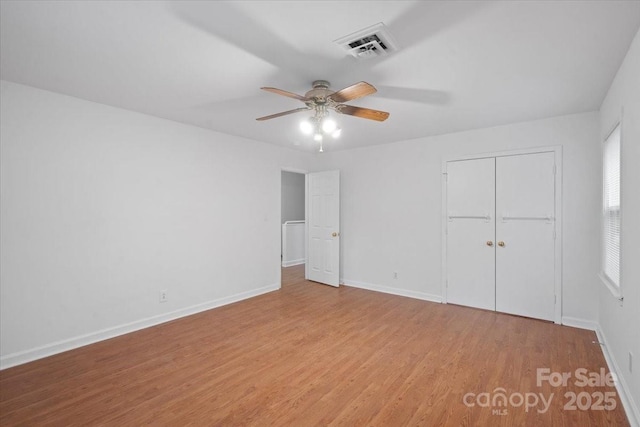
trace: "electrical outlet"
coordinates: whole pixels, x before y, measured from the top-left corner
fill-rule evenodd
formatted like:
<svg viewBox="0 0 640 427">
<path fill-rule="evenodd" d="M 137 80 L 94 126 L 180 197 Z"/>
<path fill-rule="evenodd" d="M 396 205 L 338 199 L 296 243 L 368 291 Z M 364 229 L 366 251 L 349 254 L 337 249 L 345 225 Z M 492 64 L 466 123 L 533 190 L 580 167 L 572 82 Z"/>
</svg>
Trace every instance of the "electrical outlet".
<svg viewBox="0 0 640 427">
<path fill-rule="evenodd" d="M 159 292 L 159 302 L 163 303 L 168 301 L 168 292 L 167 290 L 163 290 Z"/>
<path fill-rule="evenodd" d="M 630 351 L 628 354 L 628 368 L 630 373 L 632 373 L 633 361 L 633 355 Z"/>
</svg>

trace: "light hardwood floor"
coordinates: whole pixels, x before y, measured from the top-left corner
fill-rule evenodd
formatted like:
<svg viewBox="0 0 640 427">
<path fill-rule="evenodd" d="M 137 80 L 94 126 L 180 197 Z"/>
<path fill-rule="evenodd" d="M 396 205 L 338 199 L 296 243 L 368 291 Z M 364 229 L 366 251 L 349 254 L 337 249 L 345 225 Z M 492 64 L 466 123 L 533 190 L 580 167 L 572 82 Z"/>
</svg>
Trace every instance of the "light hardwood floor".
<svg viewBox="0 0 640 427">
<path fill-rule="evenodd" d="M 304 281 L 302 266 L 283 269 L 283 288 L 271 293 L 6 370 L 0 372 L 0 425 L 111 425 L 118 426 L 159 425 L 228 425 L 465 426 L 624 426 L 629 424 L 616 394 L 614 410 L 568 410 L 563 407 L 571 401 L 564 393 L 582 393 L 581 407 L 599 393 L 616 393 L 612 387 L 580 387 L 576 385 L 575 369 L 598 372 L 607 366 L 593 332 L 497 313 L 394 296 L 347 287 L 334 288 Z M 552 372 L 573 374 L 565 386 L 552 387 L 548 382 L 536 386 L 537 368 L 547 368 Z M 504 406 L 478 406 L 487 396 L 493 398 L 500 387 L 511 400 Z M 546 412 L 542 403 L 526 411 L 517 394 L 533 403 L 533 393 L 552 403 Z"/>
</svg>

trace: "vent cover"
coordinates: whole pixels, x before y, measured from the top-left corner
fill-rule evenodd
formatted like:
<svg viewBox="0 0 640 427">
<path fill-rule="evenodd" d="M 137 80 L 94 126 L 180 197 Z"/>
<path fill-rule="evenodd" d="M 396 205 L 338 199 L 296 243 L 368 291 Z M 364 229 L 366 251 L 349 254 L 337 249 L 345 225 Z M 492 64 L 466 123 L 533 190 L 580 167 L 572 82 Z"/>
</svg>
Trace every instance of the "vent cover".
<svg viewBox="0 0 640 427">
<path fill-rule="evenodd" d="M 367 59 L 380 56 L 387 56 L 389 52 L 397 50 L 396 44 L 389 32 L 386 26 L 382 23 L 377 24 L 336 40 L 334 42 L 338 44 L 352 56 L 358 59 Z"/>
</svg>

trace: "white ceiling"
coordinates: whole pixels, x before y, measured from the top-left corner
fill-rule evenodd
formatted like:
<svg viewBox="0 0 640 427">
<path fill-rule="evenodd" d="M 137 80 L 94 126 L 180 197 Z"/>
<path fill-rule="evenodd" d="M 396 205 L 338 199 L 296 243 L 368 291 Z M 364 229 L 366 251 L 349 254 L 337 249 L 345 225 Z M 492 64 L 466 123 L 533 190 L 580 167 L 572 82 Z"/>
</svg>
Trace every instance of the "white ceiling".
<svg viewBox="0 0 640 427">
<path fill-rule="evenodd" d="M 377 94 L 349 102 L 354 105 L 388 111 L 392 115 L 383 123 L 341 115 L 337 118 L 344 131 L 339 141 L 327 145 L 326 150 L 346 149 L 580 112 L 597 110 L 640 25 L 640 1 L 546 1 L 514 2 L 410 1 L 273 1 L 228 2 L 76 1 L 1 1 L 1 43 L 0 72 L 3 79 L 235 135 L 301 149 L 316 149 L 317 145 L 299 133 L 298 122 L 309 115 L 305 112 L 257 123 L 257 117 L 304 106 L 299 101 L 259 90 L 263 86 L 272 86 L 304 95 L 314 79 L 329 79 L 334 90 L 365 80 L 378 88 Z M 386 57 L 357 62 L 332 41 L 377 23 L 384 22 L 397 42 L 399 50 Z"/>
</svg>

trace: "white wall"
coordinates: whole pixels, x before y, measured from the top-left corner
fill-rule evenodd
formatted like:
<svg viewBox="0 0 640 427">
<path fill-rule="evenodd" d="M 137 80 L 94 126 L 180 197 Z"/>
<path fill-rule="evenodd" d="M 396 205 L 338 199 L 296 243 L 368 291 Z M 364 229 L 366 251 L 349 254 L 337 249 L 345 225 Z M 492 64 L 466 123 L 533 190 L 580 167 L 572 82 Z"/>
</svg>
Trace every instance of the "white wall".
<svg viewBox="0 0 640 427">
<path fill-rule="evenodd" d="M 599 126 L 597 112 L 575 115 L 414 140 L 368 148 L 330 153 L 318 158 L 318 169 L 341 169 L 341 211 L 342 275 L 344 283 L 434 300 L 441 300 L 441 213 L 441 168 L 443 159 L 464 155 L 543 146 L 561 145 L 563 149 L 563 213 L 564 217 L 563 228 L 563 315 L 568 322 L 593 325 L 597 318 L 598 288 L 593 279 L 597 276 L 599 209 L 599 152 L 596 145 Z M 398 279 L 393 278 L 393 271 L 398 272 Z"/>
<path fill-rule="evenodd" d="M 5 367 L 237 299 L 280 287 L 280 173 L 282 167 L 306 169 L 305 156 L 297 152 L 3 81 L 1 85 L 1 198 L 0 363 Z M 159 303 L 159 290 L 168 290 L 169 302 Z"/>
<path fill-rule="evenodd" d="M 635 38 L 625 59 L 601 107 L 601 120 L 600 137 L 596 144 L 599 151 L 608 131 L 622 118 L 622 147 L 621 184 L 622 188 L 621 211 L 622 231 L 621 244 L 621 278 L 624 301 L 621 305 L 602 283 L 598 283 L 599 297 L 599 321 L 609 354 L 617 367 L 617 371 L 628 391 L 636 420 L 640 423 L 640 233 L 640 32 Z M 633 373 L 628 370 L 628 352 L 634 355 Z"/>
<path fill-rule="evenodd" d="M 282 196 L 281 201 L 281 224 L 287 221 L 304 220 L 305 218 L 304 206 L 305 200 L 305 175 L 301 173 L 282 171 L 281 186 L 281 192 Z"/>
</svg>

